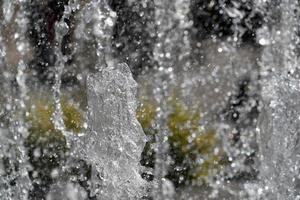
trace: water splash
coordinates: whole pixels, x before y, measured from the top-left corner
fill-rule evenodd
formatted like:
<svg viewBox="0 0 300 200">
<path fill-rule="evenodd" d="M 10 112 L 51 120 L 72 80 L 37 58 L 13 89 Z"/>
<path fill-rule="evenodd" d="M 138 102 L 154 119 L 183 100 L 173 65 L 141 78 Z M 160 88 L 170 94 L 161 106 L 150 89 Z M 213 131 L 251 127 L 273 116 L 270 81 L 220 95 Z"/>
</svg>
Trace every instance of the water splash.
<svg viewBox="0 0 300 200">
<path fill-rule="evenodd" d="M 52 89 L 53 89 L 54 100 L 55 104 L 55 110 L 53 114 L 53 118 L 52 120 L 54 125 L 57 130 L 62 131 L 67 140 L 67 144 L 69 145 L 69 139 L 70 135 L 66 130 L 63 119 L 63 115 L 61 103 L 61 80 L 63 72 L 65 67 L 65 63 L 67 62 L 68 58 L 65 54 L 64 56 L 62 50 L 62 45 L 63 39 L 67 34 L 69 30 L 69 28 L 66 22 L 70 17 L 70 15 L 78 9 L 78 2 L 75 0 L 69 2 L 69 5 L 65 5 L 63 15 L 61 18 L 59 22 L 57 22 L 55 29 L 55 34 L 56 44 L 54 48 L 55 56 L 56 56 L 55 67 L 55 82 Z"/>
<path fill-rule="evenodd" d="M 112 66 L 117 63 L 114 58 L 112 54 L 112 47 L 111 42 L 113 31 L 113 29 L 117 16 L 115 12 L 111 10 L 106 1 L 92 0 L 86 4 L 80 12 L 81 17 L 78 25 L 75 31 L 75 37 L 80 40 L 95 40 L 96 52 L 97 59 L 95 69 L 99 71 L 108 66 Z"/>
<path fill-rule="evenodd" d="M 87 86 L 89 114 L 88 124 L 89 130 L 85 135 L 75 138 L 70 155 L 77 159 L 82 160 L 91 166 L 91 175 L 88 185 L 89 196 L 98 199 L 109 199 L 113 200 L 122 199 L 138 199 L 147 196 L 145 192 L 147 188 L 146 183 L 141 177 L 140 173 L 142 169 L 139 164 L 140 158 L 145 142 L 145 136 L 135 116 L 137 84 L 132 77 L 129 67 L 125 64 L 116 64 L 111 52 L 111 43 L 112 31 L 115 21 L 116 13 L 111 10 L 105 1 L 91 1 L 85 5 L 81 12 L 82 18 L 75 32 L 77 38 L 85 37 L 90 39 L 93 38 L 96 43 L 96 53 L 97 59 L 95 68 L 98 72 L 95 74 L 90 74 L 87 79 Z M 69 163 L 73 163 L 71 158 Z"/>
<path fill-rule="evenodd" d="M 261 161 L 260 175 L 262 182 L 262 189 L 265 190 L 265 198 L 270 199 L 296 199 L 298 194 L 297 187 L 299 180 L 298 173 L 299 175 L 299 138 L 297 131 L 299 128 L 299 103 L 294 99 L 298 99 L 300 94 L 299 81 L 290 77 L 285 77 L 282 75 L 273 75 L 271 78 L 267 79 L 263 82 L 262 94 L 264 103 L 264 107 L 261 118 L 260 127 L 259 138 Z"/>
<path fill-rule="evenodd" d="M 206 45 L 217 49 L 208 60 L 218 60 L 218 55 L 225 52 L 223 59 L 232 63 L 211 67 L 204 67 L 200 70 L 191 69 L 192 65 L 200 68 L 201 62 L 194 64 L 191 35 L 195 28 L 189 18 L 192 0 L 163 1 L 154 0 L 155 19 L 146 22 L 150 37 L 149 41 L 155 43 L 153 51 L 154 77 L 146 77 L 153 81 L 154 88 L 151 92 L 158 106 L 156 123 L 156 155 L 152 193 L 150 194 L 150 187 L 141 177 L 140 157 L 145 143 L 145 136 L 135 116 L 137 83 L 133 80 L 129 67 L 124 64 L 120 64 L 111 44 L 117 31 L 115 22 L 117 18 L 119 8 L 110 8 L 115 1 L 94 0 L 88 1 L 69 1 L 65 7 L 55 5 L 44 15 L 45 19 L 37 20 L 37 29 L 42 28 L 44 22 L 51 26 L 64 11 L 60 21 L 55 26 L 55 45 L 50 38 L 43 45 L 35 44 L 29 45 L 28 38 L 33 37 L 28 29 L 28 12 L 36 13 L 35 6 L 28 6 L 31 2 L 23 0 L 15 1 L 3 0 L 1 3 L 3 14 L 0 24 L 0 64 L 3 69 L 1 76 L 1 88 L 5 94 L 1 100 L 0 117 L 5 116 L 5 120 L 1 121 L 0 137 L 2 142 L 0 148 L 0 192 L 0 199 L 26 199 L 29 192 L 36 193 L 31 188 L 28 172 L 36 172 L 29 169 L 27 154 L 24 142 L 28 134 L 28 125 L 26 121 L 26 108 L 29 98 L 32 80 L 30 74 L 34 73 L 29 62 L 32 56 L 37 56 L 40 52 L 30 55 L 31 48 L 39 51 L 40 46 L 50 48 L 40 54 L 54 50 L 56 59 L 51 59 L 52 55 L 45 55 L 46 59 L 42 58 L 42 67 L 54 65 L 54 78 L 53 92 L 55 107 L 52 121 L 56 129 L 62 132 L 67 139 L 68 147 L 65 159 L 49 175 L 53 181 L 47 185 L 45 193 L 47 200 L 62 199 L 135 199 L 152 197 L 157 200 L 178 198 L 173 183 L 166 178 L 171 160 L 168 143 L 170 132 L 167 125 L 167 119 L 172 109 L 169 104 L 175 90 L 191 97 L 191 87 L 207 88 L 203 98 L 208 101 L 222 93 L 228 98 L 226 87 L 234 85 L 232 79 L 247 74 L 249 69 L 253 69 L 239 51 L 245 29 L 241 24 L 247 14 L 241 2 L 235 0 L 228 4 L 223 0 L 218 1 L 220 12 L 224 12 L 231 20 L 233 36 L 217 44 L 216 36 L 212 36 L 211 42 Z M 297 133 L 299 121 L 298 103 L 294 100 L 299 98 L 299 74 L 297 54 L 298 36 L 297 37 L 298 2 L 290 0 L 283 0 L 279 2 L 256 0 L 257 6 L 272 5 L 271 9 L 263 9 L 263 13 L 271 13 L 267 21 L 257 33 L 257 43 L 264 46 L 261 62 L 262 94 L 264 105 L 261 118 L 259 143 L 261 156 L 260 183 L 252 187 L 251 199 L 298 199 L 299 171 L 298 138 Z M 72 59 L 80 61 L 69 66 L 73 72 L 79 69 L 78 75 L 82 82 L 74 87 L 85 87 L 86 74 L 90 74 L 87 80 L 87 102 L 89 106 L 89 130 L 84 134 L 70 136 L 66 129 L 61 105 L 63 78 Z M 246 110 L 257 106 L 252 98 L 243 109 L 238 110 L 243 116 L 241 128 L 243 134 L 235 146 L 227 140 L 221 145 L 227 151 L 234 172 L 246 169 L 244 162 L 246 156 L 255 152 L 250 143 L 256 136 L 244 128 L 251 119 L 245 114 Z M 222 190 L 236 197 L 244 198 L 244 191 L 236 192 L 228 179 L 233 178 L 237 174 L 227 170 L 218 177 L 213 177 L 211 181 L 216 183 L 210 187 L 195 188 L 199 190 L 205 190 L 204 198 L 222 198 Z M 6 25 L 15 22 L 13 29 L 17 55 L 20 59 L 15 70 L 5 69 L 12 67 L 7 62 L 6 38 L 2 35 Z M 69 37 L 69 33 L 75 37 L 66 42 L 75 43 L 74 52 L 82 55 L 64 55 L 64 39 Z M 139 15 L 145 15 L 144 11 L 138 13 L 137 9 L 148 9 L 146 4 L 152 4 L 152 0 L 138 4 L 131 0 L 127 2 Z M 90 41 L 89 52 L 95 53 L 92 67 L 87 65 L 88 54 L 79 42 Z M 204 107 L 221 108 L 228 101 L 222 98 L 222 102 L 217 101 L 204 103 Z M 44 34 L 54 30 L 36 30 L 39 43 Z M 48 1 L 39 2 L 37 11 L 43 10 Z M 197 44 L 198 48 L 206 48 L 205 42 Z M 237 131 L 234 126 L 228 125 L 231 132 Z M 128 55 L 138 55 L 137 51 L 131 51 Z M 249 80 L 258 73 L 252 71 Z M 210 1 L 211 9 L 217 1 Z M 189 75 L 197 71 L 201 73 L 193 76 Z M 33 179 L 33 183 L 38 185 L 38 179 Z M 72 24 L 71 20 L 79 20 Z M 81 175 L 77 170 L 84 171 Z M 156 41 L 152 41 L 156 34 Z"/>
<path fill-rule="evenodd" d="M 279 24 L 273 26 L 271 32 L 271 44 L 265 48 L 263 55 L 262 64 L 264 68 L 262 73 L 263 77 L 261 84 L 262 86 L 262 96 L 264 105 L 260 119 L 259 134 L 259 141 L 261 166 L 260 170 L 261 186 L 262 191 L 261 195 L 268 199 L 295 199 L 299 198 L 299 194 L 297 190 L 299 179 L 298 175 L 299 171 L 298 165 L 299 149 L 297 129 L 299 129 L 299 106 L 297 101 L 299 94 L 299 80 L 294 77 L 299 77 L 298 62 L 296 53 L 297 35 L 296 31 L 298 15 L 298 3 L 295 1 L 284 0 L 279 4 L 274 6 L 280 11 Z"/>
<path fill-rule="evenodd" d="M 103 69 L 102 72 L 89 76 L 88 81 L 88 101 L 90 113 L 89 122 L 91 131 L 83 138 L 84 144 L 81 148 L 88 147 L 83 150 L 83 156 L 88 162 L 92 164 L 93 170 L 92 175 L 93 185 L 92 187 L 98 199 L 109 199 L 113 200 L 122 199 L 138 199 L 144 196 L 145 189 L 146 184 L 140 175 L 141 168 L 139 164 L 140 157 L 145 143 L 145 136 L 140 125 L 135 117 L 137 84 L 133 79 L 129 67 L 125 64 L 120 64 L 114 68 L 110 67 Z"/>
</svg>

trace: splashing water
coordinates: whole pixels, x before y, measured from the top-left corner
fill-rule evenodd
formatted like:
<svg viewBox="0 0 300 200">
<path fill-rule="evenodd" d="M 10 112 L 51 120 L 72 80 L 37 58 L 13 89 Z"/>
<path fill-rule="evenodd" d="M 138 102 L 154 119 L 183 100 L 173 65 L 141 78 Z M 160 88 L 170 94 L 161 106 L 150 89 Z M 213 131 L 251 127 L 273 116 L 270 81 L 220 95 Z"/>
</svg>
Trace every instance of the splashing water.
<svg viewBox="0 0 300 200">
<path fill-rule="evenodd" d="M 44 199 L 49 200 L 92 200 L 145 199 L 162 200 L 185 199 L 300 199 L 299 188 L 299 126 L 300 106 L 297 100 L 300 96 L 298 56 L 299 32 L 297 23 L 299 19 L 299 3 L 294 0 L 272 1 L 268 0 L 244 1 L 209 1 L 206 8 L 203 1 L 179 0 L 174 1 L 158 0 L 149 0 L 142 2 L 131 0 L 121 2 L 105 0 L 91 0 L 87 1 L 67 0 L 34 2 L 26 0 L 1 0 L 0 45 L 1 87 L 0 105 L 0 199 L 9 200 L 19 199 L 26 200 Z M 149 51 L 149 71 L 144 72 L 151 88 L 150 94 L 154 101 L 153 132 L 155 154 L 152 159 L 153 179 L 142 176 L 144 171 L 151 171 L 140 166 L 147 138 L 136 116 L 136 110 L 138 105 L 137 92 L 141 83 L 136 82 L 131 72 L 134 67 L 121 62 L 141 63 L 140 69 L 146 60 L 139 61 L 138 51 Z M 168 121 L 175 110 L 170 103 L 179 93 L 188 102 L 193 100 L 203 106 L 203 118 L 192 125 L 189 114 L 182 111 L 172 120 L 189 121 L 178 132 L 179 141 L 188 145 L 179 148 L 181 152 L 175 152 L 170 144 L 172 133 Z M 221 127 L 216 134 L 223 140 L 216 145 L 212 138 L 202 138 L 203 124 Z M 254 28 L 249 21 L 254 14 L 249 7 L 254 5 L 254 10 L 264 18 L 260 28 Z M 183 169 L 170 169 L 177 157 L 190 156 L 188 163 L 184 163 Z M 249 44 L 242 43 L 246 34 L 256 36 L 255 44 L 260 46 L 247 49 Z M 203 23 L 203 30 L 197 29 L 197 20 L 192 15 L 208 16 L 209 20 Z M 178 177 L 189 180 L 185 185 L 181 185 L 184 181 L 177 183 L 170 174 L 172 170 L 176 173 L 187 172 Z M 125 33 L 134 35 L 123 44 L 117 42 L 116 37 Z M 226 38 L 226 30 L 222 34 L 214 33 L 220 26 L 228 26 L 231 36 Z M 143 19 L 142 27 L 123 19 L 127 13 L 132 21 Z M 130 45 L 135 42 L 139 49 L 119 55 Z M 38 113 L 36 121 L 38 128 L 33 126 L 31 109 L 36 109 Z M 210 29 L 213 33 L 199 42 L 201 35 Z M 260 115 L 256 140 L 255 129 L 258 112 Z M 48 100 L 38 105 L 39 95 Z M 220 16 L 225 16 L 225 21 L 217 23 Z M 235 98 L 232 90 L 240 89 Z M 135 35 L 145 30 L 150 34 Z M 129 23 L 133 33 L 125 28 Z M 235 83 L 244 78 L 238 88 Z M 224 114 L 227 104 L 231 108 Z M 154 19 L 145 16 L 153 13 Z M 251 26 L 251 34 L 246 32 Z M 217 8 L 214 14 L 208 13 Z M 43 146 L 36 148 L 35 143 Z M 29 145 L 29 139 L 35 140 Z M 206 151 L 213 152 L 210 156 Z"/>
<path fill-rule="evenodd" d="M 90 113 L 90 126 L 91 132 L 83 140 L 84 142 L 82 148 L 89 147 L 88 149 L 83 150 L 85 159 L 92 164 L 93 171 L 92 179 L 96 182 L 94 188 L 96 195 L 99 199 L 110 199 L 114 200 L 121 199 L 138 199 L 145 196 L 146 183 L 139 174 L 141 170 L 139 163 L 140 158 L 145 142 L 145 136 L 140 125 L 135 117 L 136 103 L 136 83 L 133 79 L 130 70 L 126 64 L 120 64 L 115 68 L 109 67 L 96 74 L 89 77 L 87 81 L 88 83 L 88 98 Z"/>
<path fill-rule="evenodd" d="M 298 3 L 295 1 L 282 1 L 278 6 L 281 16 L 279 26 L 275 26 L 271 32 L 271 38 L 272 44 L 264 50 L 263 64 L 265 68 L 263 75 L 265 75 L 262 81 L 262 96 L 264 105 L 260 119 L 259 134 L 259 141 L 261 165 L 260 174 L 262 183 L 261 187 L 264 197 L 268 199 L 297 199 L 299 196 L 297 189 L 299 181 L 299 165 L 298 161 L 299 153 L 298 134 L 297 132 L 299 124 L 299 114 L 298 110 L 299 106 L 297 100 L 299 95 L 298 64 L 295 45 L 297 40 L 296 29 L 298 14 Z M 265 72 L 269 69 L 269 73 Z"/>
<path fill-rule="evenodd" d="M 55 111 L 53 114 L 53 122 L 56 129 L 62 131 L 66 138 L 70 137 L 67 135 L 65 127 L 62 116 L 63 116 L 61 105 L 61 94 L 60 90 L 61 86 L 61 81 L 62 75 L 65 65 L 67 58 L 63 55 L 62 50 L 62 42 L 63 38 L 68 32 L 69 28 L 65 21 L 66 20 L 68 20 L 72 12 L 76 11 L 76 7 L 78 3 L 75 0 L 74 2 L 70 2 L 70 5 L 64 7 L 64 11 L 63 15 L 61 19 L 56 25 L 55 31 L 57 45 L 55 47 L 56 62 L 55 63 L 55 83 L 53 86 L 53 90 L 55 106 Z M 68 145 L 69 141 L 67 141 Z"/>
</svg>

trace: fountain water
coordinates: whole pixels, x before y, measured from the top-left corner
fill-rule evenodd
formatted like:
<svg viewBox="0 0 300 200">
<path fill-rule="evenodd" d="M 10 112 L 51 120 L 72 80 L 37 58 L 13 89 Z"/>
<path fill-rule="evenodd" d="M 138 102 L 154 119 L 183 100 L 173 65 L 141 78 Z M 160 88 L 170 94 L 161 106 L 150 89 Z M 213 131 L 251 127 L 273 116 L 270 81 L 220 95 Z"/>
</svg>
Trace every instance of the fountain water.
<svg viewBox="0 0 300 200">
<path fill-rule="evenodd" d="M 274 6 L 280 11 L 279 21 L 278 25 L 273 25 L 269 40 L 271 41 L 269 46 L 264 51 L 262 61 L 263 72 L 262 75 L 262 96 L 264 105 L 260 119 L 259 134 L 259 141 L 261 164 L 260 175 L 262 182 L 262 188 L 264 198 L 271 199 L 295 199 L 299 198 L 297 190 L 299 179 L 298 175 L 299 173 L 298 163 L 299 157 L 298 131 L 299 127 L 299 106 L 297 101 L 299 94 L 299 78 L 298 60 L 296 51 L 296 47 L 298 38 L 297 33 L 298 3 L 295 1 L 288 1 L 284 0 L 279 4 Z"/>
<path fill-rule="evenodd" d="M 204 142 L 198 138 L 195 143 L 201 145 L 197 153 L 211 148 L 214 156 L 224 150 L 226 170 L 216 176 L 206 177 L 208 188 L 201 182 L 200 190 L 207 190 L 205 195 L 211 198 L 222 198 L 221 191 L 237 198 L 246 198 L 246 191 L 240 191 L 247 178 L 242 175 L 236 179 L 238 172 L 249 170 L 246 162 L 249 157 L 259 151 L 260 165 L 257 170 L 259 174 L 259 181 L 254 176 L 252 188 L 257 193 L 247 195 L 251 199 L 299 199 L 299 146 L 298 137 L 300 106 L 296 100 L 300 95 L 297 46 L 299 42 L 297 22 L 299 15 L 299 6 L 297 0 L 282 0 L 278 2 L 257 0 L 255 6 L 264 15 L 267 22 L 257 32 L 257 43 L 264 46 L 260 63 L 260 80 L 249 59 L 240 58 L 242 46 L 242 38 L 246 31 L 241 24 L 247 13 L 239 10 L 244 6 L 239 2 L 234 0 L 229 4 L 222 0 L 218 1 L 220 14 L 226 13 L 231 20 L 232 36 L 224 42 L 217 43 L 223 37 L 214 35 L 206 45 L 217 47 L 218 55 L 225 52 L 224 57 L 217 57 L 214 53 L 205 57 L 207 62 L 225 60 L 231 63 L 220 62 L 223 66 L 205 67 L 192 56 L 199 56 L 193 50 L 204 47 L 205 42 L 194 45 L 192 35 L 197 31 L 190 17 L 193 1 L 189 0 L 164 1 L 156 0 L 138 4 L 131 0 L 125 2 L 135 10 L 154 5 L 154 24 L 146 23 L 153 49 L 149 53 L 153 67 L 147 77 L 151 82 L 153 98 L 156 104 L 155 139 L 154 179 L 146 181 L 141 175 L 145 169 L 140 166 L 141 157 L 146 141 L 146 137 L 136 117 L 137 100 L 136 95 L 138 85 L 133 78 L 129 67 L 126 63 L 119 64 L 123 58 L 115 57 L 119 44 L 113 40 L 117 38 L 116 34 L 125 30 L 116 30 L 116 22 L 120 16 L 121 3 L 107 0 L 97 0 L 83 1 L 74 0 L 46 1 L 35 3 L 25 0 L 2 0 L 1 4 L 2 12 L 0 27 L 0 58 L 1 74 L 0 87 L 4 94 L 0 97 L 0 139 L 0 198 L 5 200 L 22 199 L 72 200 L 91 199 L 140 199 L 169 200 L 176 199 L 179 186 L 171 182 L 167 177 L 173 162 L 169 144 L 172 135 L 168 121 L 174 109 L 170 104 L 176 92 L 183 96 L 188 95 L 193 91 L 190 87 L 203 87 L 207 94 L 202 94 L 204 102 L 205 109 L 219 113 L 230 100 L 234 80 L 248 75 L 249 81 L 256 81 L 261 87 L 262 107 L 258 135 L 258 149 L 252 144 L 255 136 L 251 131 L 256 121 L 244 113 L 258 106 L 256 97 L 248 101 L 237 95 L 241 100 L 242 107 L 232 99 L 230 109 L 240 114 L 236 124 L 227 124 L 228 129 L 219 133 L 222 138 L 229 131 L 229 140 L 224 139 L 221 147 L 212 147 L 213 141 L 209 138 Z M 38 127 L 38 141 L 47 146 L 43 152 L 33 144 L 25 146 L 32 129 L 28 119 L 33 116 L 28 110 L 38 107 L 34 103 L 34 94 L 41 89 L 53 94 L 53 103 L 42 106 L 45 112 L 39 115 L 41 122 L 49 125 L 45 131 Z M 70 97 L 75 88 L 82 91 L 79 95 L 83 102 L 81 108 L 88 113 L 85 129 L 77 130 L 74 110 L 65 113 L 63 96 Z M 47 149 L 56 148 L 54 143 L 42 143 L 55 134 L 61 141 L 64 156 L 57 152 L 50 156 L 48 165 L 43 175 L 43 163 L 36 163 L 48 155 Z M 4 30 L 12 25 L 17 64 L 15 68 L 8 58 L 11 45 Z M 195 151 L 189 153 L 195 163 L 187 163 L 191 166 L 198 164 L 203 172 L 207 166 L 218 166 L 213 158 L 210 165 L 204 160 L 210 155 L 195 155 Z M 251 97 L 253 90 L 258 91 L 256 83 L 241 87 L 243 95 Z M 187 141 L 191 143 L 189 148 L 196 148 L 192 142 L 203 127 L 197 120 L 197 130 L 193 130 Z M 72 74 L 78 82 L 70 87 L 64 83 L 64 74 Z M 39 10 L 46 9 L 41 20 L 35 15 Z M 229 179 L 235 179 L 239 188 L 231 190 L 230 184 L 235 184 Z M 247 86 L 252 87 L 250 95 L 244 94 Z M 212 9 L 217 1 L 211 1 L 207 9 Z M 196 172 L 188 175 L 191 180 L 197 176 Z M 237 130 L 241 133 L 238 139 L 233 137 Z M 136 56 L 136 52 L 126 52 L 126 55 Z M 213 123 L 225 122 L 217 118 Z M 72 52 L 66 53 L 68 47 Z M 72 120 L 68 124 L 67 117 Z M 36 70 L 36 65 L 42 69 Z M 188 123 L 184 126 L 192 126 Z M 233 105 L 237 106 L 235 111 Z"/>
<path fill-rule="evenodd" d="M 55 51 L 56 58 L 55 67 L 55 84 L 53 85 L 53 89 L 55 105 L 55 111 L 53 114 L 53 122 L 56 129 L 61 131 L 64 133 L 65 137 L 68 137 L 65 130 L 65 126 L 62 117 L 63 115 L 61 105 L 61 94 L 60 90 L 61 86 L 61 81 L 62 75 L 65 65 L 66 59 L 67 61 L 66 56 L 63 55 L 62 48 L 62 41 L 64 36 L 68 33 L 69 29 L 68 25 L 66 24 L 65 20 L 68 20 L 70 16 L 72 11 L 76 11 L 76 7 L 78 3 L 75 1 L 76 2 L 71 2 L 69 3 L 70 5 L 64 7 L 64 12 L 62 17 L 60 21 L 56 24 L 55 31 L 56 40 Z"/>
<path fill-rule="evenodd" d="M 95 174 L 92 175 L 92 181 L 100 178 L 99 199 L 137 199 L 145 196 L 144 192 L 146 184 L 139 174 L 141 170 L 139 166 L 139 161 L 145 142 L 145 137 L 140 125 L 135 116 L 136 102 L 135 98 L 137 86 L 131 75 L 131 72 L 126 64 L 121 64 L 115 68 L 109 67 L 105 69 L 100 73 L 88 78 L 88 98 L 90 111 L 91 133 L 84 138 L 85 146 L 89 146 L 84 155 L 88 162 L 91 162 L 95 168 Z"/>
<path fill-rule="evenodd" d="M 71 165 L 77 164 L 78 160 L 84 161 L 87 165 L 91 166 L 89 180 L 87 188 L 90 194 L 84 194 L 92 198 L 101 199 L 137 199 L 145 196 L 146 187 L 146 183 L 140 176 L 141 167 L 139 165 L 139 161 L 145 140 L 142 130 L 135 116 L 136 102 L 135 98 L 136 92 L 136 83 L 132 78 L 130 70 L 126 64 L 114 65 L 110 51 L 110 41 L 116 14 L 112 11 L 105 2 L 96 1 L 92 1 L 86 4 L 82 11 L 83 19 L 76 31 L 76 35 L 84 34 L 90 37 L 91 33 L 95 37 L 96 43 L 97 67 L 96 65 L 97 73 L 88 77 L 87 82 L 87 86 L 89 114 L 89 132 L 83 136 L 70 138 L 71 149 L 70 154 L 72 156 L 67 163 Z M 70 190 L 70 182 L 64 187 L 63 182 L 55 188 L 49 198 L 55 198 L 55 191 L 61 191 Z M 59 92 L 59 80 L 56 81 L 56 92 Z M 76 191 L 79 186 L 71 187 Z M 57 57 L 63 58 L 60 52 Z M 91 32 L 85 31 L 91 28 Z M 64 62 L 61 58 L 59 61 Z M 89 149 L 85 149 L 88 145 Z M 79 196 L 83 194 L 79 192 Z"/>
</svg>

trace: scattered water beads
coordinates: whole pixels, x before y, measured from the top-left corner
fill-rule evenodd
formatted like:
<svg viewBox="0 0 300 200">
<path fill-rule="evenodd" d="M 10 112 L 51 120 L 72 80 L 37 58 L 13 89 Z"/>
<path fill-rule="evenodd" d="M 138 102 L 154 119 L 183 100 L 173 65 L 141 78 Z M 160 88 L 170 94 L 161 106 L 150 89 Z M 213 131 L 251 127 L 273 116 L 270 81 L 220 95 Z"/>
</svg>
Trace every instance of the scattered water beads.
<svg viewBox="0 0 300 200">
<path fill-rule="evenodd" d="M 155 66 L 146 78 L 152 87 L 151 92 L 154 105 L 150 105 L 151 117 L 155 119 L 147 141 L 136 116 L 136 94 L 137 86 L 127 65 L 119 63 L 116 52 L 122 45 L 117 44 L 114 50 L 112 43 L 118 31 L 123 33 L 122 26 L 116 25 L 122 14 L 116 2 L 95 0 L 87 1 L 70 1 L 66 5 L 48 8 L 46 16 L 50 16 L 46 29 L 55 24 L 55 41 L 49 40 L 45 46 L 53 51 L 54 63 L 48 62 L 44 66 L 53 66 L 54 80 L 51 84 L 55 103 L 46 102 L 33 104 L 28 112 L 28 102 L 33 101 L 34 93 L 29 83 L 35 72 L 31 69 L 32 47 L 29 38 L 34 36 L 27 34 L 30 20 L 26 15 L 34 8 L 27 7 L 28 1 L 11 1 L 5 0 L 1 3 L 2 13 L 0 47 L 0 64 L 3 69 L 10 67 L 7 57 L 10 50 L 4 30 L 8 24 L 15 22 L 11 30 L 19 60 L 16 70 L 4 70 L 1 83 L 6 92 L 0 114 L 5 117 L 0 132 L 1 144 L 0 181 L 1 199 L 31 199 L 38 194 L 49 200 L 60 199 L 135 199 L 153 196 L 154 200 L 169 199 L 225 198 L 230 199 L 298 199 L 298 138 L 297 134 L 299 117 L 297 100 L 299 91 L 297 56 L 296 52 L 298 40 L 297 32 L 298 4 L 291 0 L 283 0 L 278 6 L 269 1 L 255 1 L 258 11 L 269 13 L 262 8 L 269 4 L 281 12 L 280 22 L 267 17 L 267 22 L 256 31 L 256 41 L 264 49 L 259 64 L 262 69 L 254 68 L 246 55 L 258 50 L 248 48 L 241 43 L 249 24 L 243 24 L 249 13 L 242 3 L 234 0 L 229 4 L 218 0 L 219 13 L 229 21 L 232 36 L 224 40 L 218 34 L 193 44 L 197 37 L 195 24 L 191 16 L 193 1 L 179 0 L 172 2 L 155 0 L 141 3 L 144 12 L 137 12 L 142 18 L 152 8 L 155 16 L 148 24 L 153 48 L 150 56 Z M 194 102 L 204 100 L 201 119 L 195 118 L 183 108 L 177 109 L 170 104 L 171 98 L 180 99 L 189 106 Z M 147 161 L 155 165 L 146 169 L 139 165 L 145 147 L 145 142 L 150 143 L 150 150 L 155 149 L 155 157 Z M 76 103 L 79 98 L 89 107 L 89 119 L 84 123 Z M 76 74 L 79 84 L 72 88 L 63 82 L 66 74 Z M 202 177 L 201 181 L 194 177 L 189 177 L 193 184 L 180 186 L 170 174 L 176 175 L 180 184 L 188 178 L 182 172 Z M 261 97 L 264 104 L 261 115 L 257 143 L 255 129 Z M 176 165 L 176 148 L 185 153 L 185 166 Z M 75 97 L 66 103 L 62 100 L 65 93 L 74 92 L 76 87 L 80 93 Z M 64 46 L 74 41 L 74 52 L 66 53 Z M 205 126 L 213 126 L 217 132 L 205 132 Z M 132 0 L 127 4 L 136 10 L 140 9 Z M 39 147 L 25 145 L 28 138 Z M 207 8 L 213 9 L 217 2 L 211 0 Z M 206 88 L 196 94 L 192 88 Z M 36 127 L 29 123 L 37 116 Z M 127 54 L 138 58 L 136 51 Z M 46 38 L 49 33 L 38 30 Z M 147 181 L 142 178 L 141 174 L 148 175 Z M 88 44 L 88 52 L 83 46 L 84 42 Z M 46 1 L 36 6 L 48 5 Z M 215 23 L 212 28 L 217 29 L 219 24 Z M 36 23 L 36 29 L 44 28 Z M 206 147 L 208 153 L 200 153 Z M 190 150 L 197 147 L 197 153 Z M 198 59 L 199 52 L 204 58 Z M 55 9 L 61 10 L 57 16 Z M 206 47 L 214 49 L 211 53 Z M 235 81 L 246 77 L 244 81 Z M 256 60 L 255 55 L 249 59 Z M 50 183 L 42 179 L 50 179 Z M 190 173 L 194 169 L 199 171 Z"/>
</svg>

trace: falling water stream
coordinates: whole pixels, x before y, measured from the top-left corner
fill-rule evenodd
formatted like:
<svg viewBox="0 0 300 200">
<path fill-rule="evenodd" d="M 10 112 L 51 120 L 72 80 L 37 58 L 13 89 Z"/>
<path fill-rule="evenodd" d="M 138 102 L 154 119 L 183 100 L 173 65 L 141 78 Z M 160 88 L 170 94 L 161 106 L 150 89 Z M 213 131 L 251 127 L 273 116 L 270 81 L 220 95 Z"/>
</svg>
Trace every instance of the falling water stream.
<svg viewBox="0 0 300 200">
<path fill-rule="evenodd" d="M 297 24 L 299 12 L 298 3 L 294 1 L 282 1 L 278 7 L 280 11 L 280 22 L 278 26 L 274 26 L 271 31 L 271 45 L 265 49 L 265 60 L 263 57 L 263 67 L 268 67 L 269 73 L 263 73 L 262 86 L 262 94 L 264 105 L 260 121 L 259 132 L 259 140 L 261 160 L 261 168 L 260 172 L 264 197 L 268 199 L 295 199 L 299 198 L 298 188 L 299 180 L 299 137 L 298 133 L 299 127 L 299 106 L 297 101 L 299 94 L 299 73 L 298 60 L 296 50 L 298 42 L 297 29 Z"/>
</svg>

